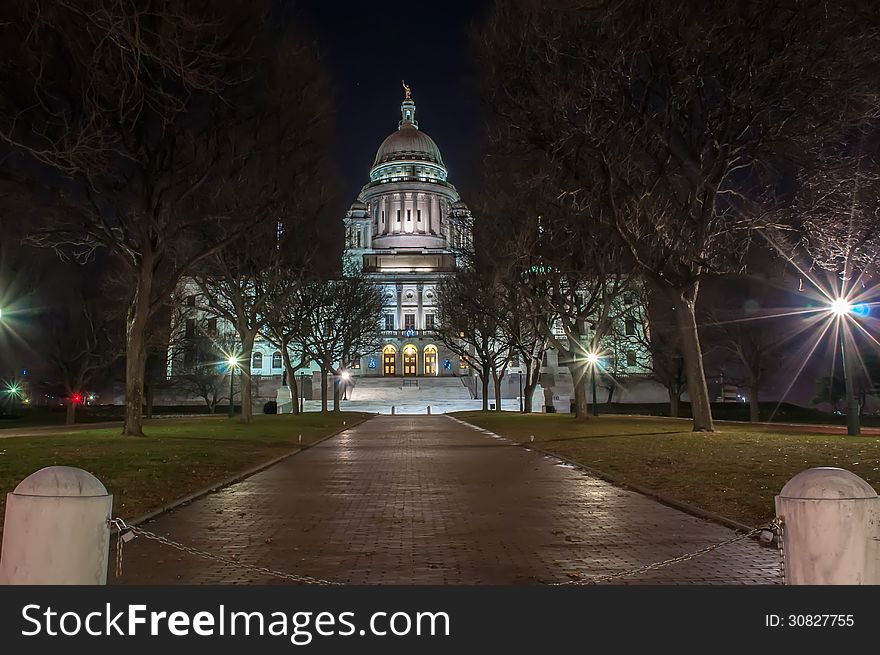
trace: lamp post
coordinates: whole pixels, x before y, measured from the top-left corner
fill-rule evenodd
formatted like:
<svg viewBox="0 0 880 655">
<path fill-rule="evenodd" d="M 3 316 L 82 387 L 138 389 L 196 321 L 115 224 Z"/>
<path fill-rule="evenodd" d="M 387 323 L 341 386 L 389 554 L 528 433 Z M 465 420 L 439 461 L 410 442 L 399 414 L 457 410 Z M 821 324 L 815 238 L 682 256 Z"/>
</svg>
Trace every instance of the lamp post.
<svg viewBox="0 0 880 655">
<path fill-rule="evenodd" d="M 595 374 L 599 359 L 598 355 L 594 352 L 590 352 L 587 356 L 587 360 L 590 365 L 591 375 L 592 406 L 592 412 L 593 416 L 598 416 L 597 393 L 596 378 Z"/>
<path fill-rule="evenodd" d="M 519 409 L 520 413 L 524 413 L 524 404 L 523 389 L 522 376 L 522 372 L 520 369 L 519 374 Z"/>
<path fill-rule="evenodd" d="M 239 363 L 238 358 L 234 355 L 228 357 L 227 362 L 229 369 L 230 382 L 229 393 L 229 400 L 228 417 L 233 419 L 234 413 L 234 404 L 233 400 L 234 396 L 234 376 Z"/>
<path fill-rule="evenodd" d="M 860 436 L 860 428 L 859 405 L 855 397 L 852 373 L 852 367 L 847 365 L 847 352 L 844 335 L 844 321 L 855 313 L 853 305 L 845 298 L 839 297 L 830 303 L 829 309 L 838 319 L 838 332 L 841 355 L 841 362 L 845 385 L 847 432 L 849 436 Z"/>
<path fill-rule="evenodd" d="M 340 372 L 339 376 L 341 380 L 340 384 L 342 385 L 342 400 L 347 400 L 347 394 L 348 382 L 351 376 L 350 372 L 346 368 Z"/>
</svg>

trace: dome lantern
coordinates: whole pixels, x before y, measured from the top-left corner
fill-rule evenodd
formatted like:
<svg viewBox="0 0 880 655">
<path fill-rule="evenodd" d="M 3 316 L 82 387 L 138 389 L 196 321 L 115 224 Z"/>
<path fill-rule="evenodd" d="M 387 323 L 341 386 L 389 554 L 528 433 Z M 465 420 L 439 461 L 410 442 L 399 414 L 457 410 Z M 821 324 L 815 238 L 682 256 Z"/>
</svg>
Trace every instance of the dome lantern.
<svg viewBox="0 0 880 655">
<path fill-rule="evenodd" d="M 399 123 L 399 129 L 403 128 L 405 124 L 409 124 L 416 129 L 418 129 L 418 124 L 415 118 L 416 107 L 414 102 L 411 97 L 411 88 L 403 80 L 402 83 L 405 93 L 405 98 L 401 105 L 401 120 Z"/>
</svg>

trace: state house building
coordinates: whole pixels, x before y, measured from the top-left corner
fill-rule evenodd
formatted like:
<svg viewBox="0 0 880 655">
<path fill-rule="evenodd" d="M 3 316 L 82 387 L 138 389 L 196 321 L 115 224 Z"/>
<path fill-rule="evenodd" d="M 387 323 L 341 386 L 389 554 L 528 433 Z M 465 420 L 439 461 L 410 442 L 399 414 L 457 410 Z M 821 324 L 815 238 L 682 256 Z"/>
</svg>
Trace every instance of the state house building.
<svg viewBox="0 0 880 655">
<path fill-rule="evenodd" d="M 382 339 L 381 352 L 363 355 L 352 366 L 354 376 L 448 376 L 468 373 L 457 357 L 436 339 L 436 289 L 441 277 L 454 272 L 457 264 L 456 252 L 469 242 L 469 235 L 460 233 L 463 218 L 469 215 L 468 209 L 451 183 L 439 149 L 434 140 L 418 127 L 415 104 L 407 86 L 397 129 L 381 143 L 369 174 L 370 178 L 344 217 L 345 231 L 344 270 L 349 273 L 362 271 L 384 288 L 388 299 L 381 321 Z"/>
</svg>

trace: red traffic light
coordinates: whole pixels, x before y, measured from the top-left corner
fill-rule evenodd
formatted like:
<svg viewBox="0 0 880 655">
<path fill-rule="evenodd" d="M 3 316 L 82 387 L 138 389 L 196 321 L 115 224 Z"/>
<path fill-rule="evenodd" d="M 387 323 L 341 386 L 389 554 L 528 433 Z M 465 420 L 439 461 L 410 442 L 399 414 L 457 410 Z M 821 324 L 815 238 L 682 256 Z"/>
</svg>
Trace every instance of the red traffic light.
<svg viewBox="0 0 880 655">
<path fill-rule="evenodd" d="M 72 402 L 76 404 L 81 404 L 83 400 L 83 398 L 82 394 L 77 393 L 72 396 Z"/>
</svg>

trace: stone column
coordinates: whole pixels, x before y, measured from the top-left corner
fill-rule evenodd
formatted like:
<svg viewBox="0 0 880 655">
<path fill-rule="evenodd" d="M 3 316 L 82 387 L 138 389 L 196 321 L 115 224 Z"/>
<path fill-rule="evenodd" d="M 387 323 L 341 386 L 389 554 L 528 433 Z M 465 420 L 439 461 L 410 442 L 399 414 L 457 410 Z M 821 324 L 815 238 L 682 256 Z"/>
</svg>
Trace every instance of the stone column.
<svg viewBox="0 0 880 655">
<path fill-rule="evenodd" d="M 435 218 L 435 228 L 438 235 L 442 235 L 443 229 L 442 213 L 441 208 L 439 195 L 435 195 L 434 200 L 434 207 L 436 211 Z"/>
<path fill-rule="evenodd" d="M 417 284 L 417 303 L 416 328 L 420 330 L 424 329 L 423 306 L 423 289 L 424 285 L 421 282 Z"/>
<path fill-rule="evenodd" d="M 397 312 L 396 323 L 398 330 L 403 329 L 403 322 L 402 299 L 402 284 L 397 282 L 396 287 L 396 314 Z"/>
<path fill-rule="evenodd" d="M 434 230 L 432 209 L 433 201 L 433 194 L 426 194 L 425 197 L 426 230 L 427 234 L 433 234 Z"/>
</svg>

